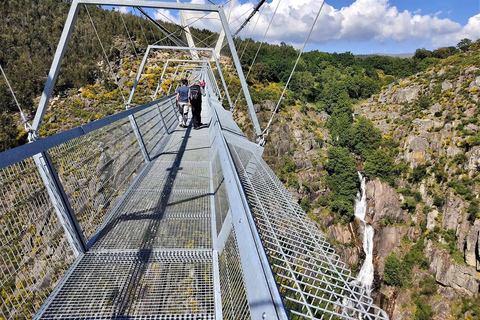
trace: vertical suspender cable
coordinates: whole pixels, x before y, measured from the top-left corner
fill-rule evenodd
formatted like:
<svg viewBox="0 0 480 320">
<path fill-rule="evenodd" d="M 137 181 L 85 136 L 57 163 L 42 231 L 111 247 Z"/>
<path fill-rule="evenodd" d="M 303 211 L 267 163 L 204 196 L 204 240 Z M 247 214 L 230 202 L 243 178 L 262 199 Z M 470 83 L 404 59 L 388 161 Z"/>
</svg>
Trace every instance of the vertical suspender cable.
<svg viewBox="0 0 480 320">
<path fill-rule="evenodd" d="M 102 42 L 100 38 L 92 18 L 86 5 L 84 5 L 85 8 L 96 35 L 101 47 L 106 60 L 108 66 L 115 79 L 115 81 L 118 87 L 120 92 L 123 99 L 124 104 L 127 108 L 127 102 L 124 95 L 122 90 L 120 87 L 116 74 L 114 73 L 104 47 Z"/>
<path fill-rule="evenodd" d="M 11 93 L 18 108 L 22 119 L 25 124 L 27 124 L 27 120 L 25 115 L 22 110 L 20 105 L 12 88 L 4 71 L 0 63 L 0 69 L 3 76 Z"/>
<path fill-rule="evenodd" d="M 262 46 L 271 25 L 279 7 L 281 0 L 279 0 L 276 7 L 271 19 L 264 34 L 262 41 L 261 41 L 253 60 L 249 68 L 249 70 L 245 78 L 245 80 L 247 80 L 251 71 L 252 68 L 258 56 L 260 50 Z"/>
<path fill-rule="evenodd" d="M 147 46 L 149 45 L 149 42 L 146 36 L 146 34 L 143 29 L 142 25 L 143 24 L 139 21 L 138 20 L 140 28 L 143 35 L 145 39 Z M 133 10 L 134 8 L 135 15 L 136 13 L 136 9 L 134 6 Z"/>
<path fill-rule="evenodd" d="M 247 81 L 250 73 L 251 73 L 252 68 L 258 56 L 260 50 L 262 46 L 271 25 L 279 7 L 281 0 L 279 0 L 276 7 L 271 19 L 270 20 L 266 30 L 262 39 L 252 62 L 249 68 L 249 70 L 246 76 L 245 77 L 245 81 Z M 236 100 L 234 104 L 234 108 L 235 107 L 238 102 L 242 91 L 239 91 Z"/>
<path fill-rule="evenodd" d="M 120 16 L 127 33 L 127 35 L 132 45 L 135 55 L 137 59 L 138 61 L 139 59 L 136 48 L 131 37 L 126 24 L 122 13 L 120 13 Z"/>
<path fill-rule="evenodd" d="M 282 100 L 291 79 L 298 63 L 312 33 L 317 21 L 325 3 L 325 0 L 323 0 L 319 10 L 316 16 L 309 33 L 298 56 L 291 73 L 286 83 L 283 91 L 280 97 L 269 121 L 265 129 L 262 133 L 263 135 L 268 134 L 269 127 L 271 126 L 274 116 L 276 113 Z"/>
</svg>

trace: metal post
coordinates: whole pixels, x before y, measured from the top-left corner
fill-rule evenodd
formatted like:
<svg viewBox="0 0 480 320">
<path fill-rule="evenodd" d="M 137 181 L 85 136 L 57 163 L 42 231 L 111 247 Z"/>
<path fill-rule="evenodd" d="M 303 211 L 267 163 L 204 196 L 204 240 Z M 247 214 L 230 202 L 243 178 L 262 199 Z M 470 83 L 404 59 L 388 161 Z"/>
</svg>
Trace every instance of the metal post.
<svg viewBox="0 0 480 320">
<path fill-rule="evenodd" d="M 177 75 L 179 67 L 181 66 L 179 64 L 176 68 L 174 75 L 172 79 L 172 81 L 168 90 L 167 95 L 169 95 L 172 87 Z"/>
<path fill-rule="evenodd" d="M 38 108 L 31 128 L 36 132 L 40 127 L 48 105 L 54 86 L 56 82 L 62 61 L 75 24 L 78 14 L 78 4 L 76 0 L 73 0 L 71 6 L 59 43 L 48 75 L 46 84 L 41 96 Z"/>
<path fill-rule="evenodd" d="M 86 243 L 73 211 L 66 195 L 63 187 L 54 168 L 53 164 L 47 152 L 42 152 L 33 156 L 36 165 L 40 173 L 42 179 L 56 212 L 58 218 L 64 230 L 75 257 L 77 257 L 81 254 L 85 253 L 86 249 Z"/>
<path fill-rule="evenodd" d="M 149 163 L 151 160 L 143 140 L 142 136 L 135 119 L 134 115 L 130 115 L 129 118 L 131 126 L 135 135 L 140 148 L 143 156 L 146 163 Z"/>
<path fill-rule="evenodd" d="M 170 61 L 171 60 L 167 60 L 164 66 L 161 77 L 157 86 L 154 96 L 153 100 L 155 100 L 159 91 L 160 88 L 161 90 L 161 84 L 163 83 L 163 79 L 167 68 Z M 150 48 L 150 45 L 147 50 L 146 56 L 149 52 Z"/>
<path fill-rule="evenodd" d="M 215 49 L 215 56 L 216 58 L 220 58 L 220 53 L 223 46 L 223 44 L 225 36 L 225 31 L 223 28 L 222 31 L 220 33 Z M 230 20 L 231 13 L 235 3 L 235 0 L 232 0 L 228 10 L 227 17 L 227 21 Z"/>
<path fill-rule="evenodd" d="M 140 79 L 146 62 L 148 57 L 149 50 L 147 50 L 143 58 L 137 73 L 137 75 L 128 100 L 127 102 L 127 106 L 130 106 L 137 86 Z"/>
<path fill-rule="evenodd" d="M 157 104 L 156 107 L 157 111 L 163 125 L 164 130 L 164 134 L 169 134 L 169 131 L 167 127 L 161 110 L 159 106 L 159 104 Z"/>
<path fill-rule="evenodd" d="M 181 20 L 182 26 L 185 32 L 185 34 L 187 41 L 189 47 L 195 47 L 195 44 L 192 36 L 190 31 L 189 24 L 188 26 L 186 15 L 184 11 L 180 11 Z M 198 53 L 194 50 L 190 50 L 190 55 L 192 59 L 198 59 Z M 177 3 L 180 3 L 180 0 L 177 0 Z"/>
<path fill-rule="evenodd" d="M 221 9 L 218 11 L 225 33 L 232 55 L 234 62 L 242 87 L 244 94 L 251 116 L 255 131 L 257 136 L 261 136 L 262 133 L 251 98 L 242 68 L 241 63 L 237 54 L 233 39 L 230 30 L 224 11 Z"/>
</svg>

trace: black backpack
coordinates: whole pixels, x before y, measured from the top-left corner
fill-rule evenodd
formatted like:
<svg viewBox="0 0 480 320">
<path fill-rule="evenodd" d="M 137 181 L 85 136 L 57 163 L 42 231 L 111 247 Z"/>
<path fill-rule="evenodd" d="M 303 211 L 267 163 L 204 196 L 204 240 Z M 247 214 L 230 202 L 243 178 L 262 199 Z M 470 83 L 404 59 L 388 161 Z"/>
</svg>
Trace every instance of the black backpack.
<svg viewBox="0 0 480 320">
<path fill-rule="evenodd" d="M 192 101 L 201 101 L 201 90 L 199 85 L 194 85 L 190 87 L 189 96 L 189 100 Z"/>
</svg>

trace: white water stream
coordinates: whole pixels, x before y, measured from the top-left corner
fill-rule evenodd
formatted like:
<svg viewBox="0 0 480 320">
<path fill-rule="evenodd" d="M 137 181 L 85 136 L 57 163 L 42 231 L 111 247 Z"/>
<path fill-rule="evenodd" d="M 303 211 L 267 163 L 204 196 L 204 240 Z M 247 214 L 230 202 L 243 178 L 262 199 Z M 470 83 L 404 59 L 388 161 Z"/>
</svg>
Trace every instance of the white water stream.
<svg viewBox="0 0 480 320">
<path fill-rule="evenodd" d="M 357 194 L 355 201 L 355 216 L 359 219 L 364 222 L 363 243 L 363 248 L 366 256 L 364 263 L 361 268 L 357 278 L 358 283 L 365 289 L 367 294 L 370 295 L 374 278 L 373 255 L 373 242 L 374 230 L 372 226 L 365 221 L 366 211 L 366 180 L 359 171 L 358 174 L 361 182 L 361 186 L 360 190 Z"/>
</svg>

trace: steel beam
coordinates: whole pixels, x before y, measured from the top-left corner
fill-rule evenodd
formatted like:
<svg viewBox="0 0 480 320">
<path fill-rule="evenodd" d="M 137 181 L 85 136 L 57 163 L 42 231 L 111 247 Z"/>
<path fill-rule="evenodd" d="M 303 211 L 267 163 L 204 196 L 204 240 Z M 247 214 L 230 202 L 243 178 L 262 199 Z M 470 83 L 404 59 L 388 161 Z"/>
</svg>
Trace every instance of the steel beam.
<svg viewBox="0 0 480 320">
<path fill-rule="evenodd" d="M 58 218 L 64 230 L 73 252 L 76 258 L 81 254 L 85 253 L 86 249 L 86 243 L 71 206 L 66 195 L 63 187 L 54 168 L 53 164 L 50 157 L 47 152 L 41 152 L 41 153 L 34 155 L 33 158 L 41 176 L 43 182 L 46 188 Z"/>
<path fill-rule="evenodd" d="M 237 54 L 234 42 L 229 28 L 228 21 L 223 10 L 219 10 L 219 15 L 223 25 L 225 31 L 225 35 L 230 48 L 239 79 L 241 83 L 244 94 L 251 116 L 255 131 L 259 138 L 262 134 L 262 133 L 251 98 L 246 81 L 242 68 L 240 60 Z"/>
<path fill-rule="evenodd" d="M 212 130 L 215 130 L 217 144 L 221 162 L 222 170 L 225 179 L 230 206 L 238 245 L 239 253 L 245 281 L 246 291 L 250 307 L 252 319 L 288 319 L 287 314 L 279 293 L 263 247 L 257 231 L 242 187 L 226 142 L 221 130 L 220 123 L 216 114 L 215 110 L 212 110 Z M 255 272 L 247 272 L 247 270 L 255 270 Z M 220 102 L 216 108 L 221 108 Z M 216 107 L 211 105 L 212 109 Z"/>
</svg>

